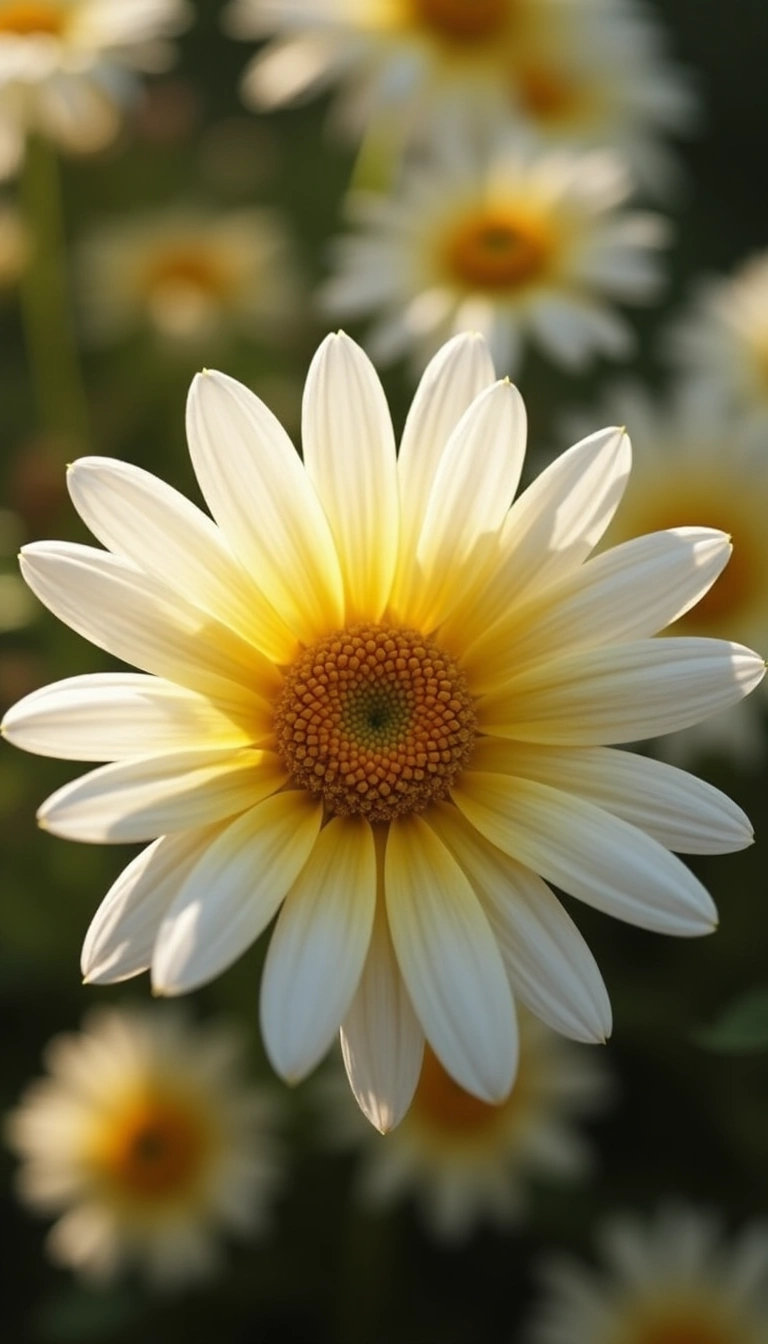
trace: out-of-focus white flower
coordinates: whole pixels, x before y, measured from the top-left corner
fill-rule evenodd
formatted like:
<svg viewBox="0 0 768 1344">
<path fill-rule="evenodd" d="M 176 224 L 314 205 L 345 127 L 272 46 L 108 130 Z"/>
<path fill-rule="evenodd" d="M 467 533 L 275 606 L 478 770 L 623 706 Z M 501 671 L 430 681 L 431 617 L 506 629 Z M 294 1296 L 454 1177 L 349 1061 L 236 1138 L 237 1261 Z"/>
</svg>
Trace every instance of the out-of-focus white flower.
<svg viewBox="0 0 768 1344">
<path fill-rule="evenodd" d="M 28 133 L 40 133 L 68 150 L 85 153 L 101 148 L 115 136 L 120 124 L 121 108 L 135 86 L 131 72 L 160 70 L 170 62 L 174 52 L 167 40 L 187 26 L 194 12 L 186 0 L 0 0 L 0 176 L 8 176 L 19 167 Z"/>
<path fill-rule="evenodd" d="M 622 505 L 605 539 L 612 546 L 635 536 L 668 528 L 673 517 L 686 524 L 695 518 L 730 535 L 734 549 L 730 563 L 702 601 L 683 615 L 672 631 L 703 637 L 721 637 L 725 633 L 768 653 L 768 420 L 760 443 L 744 424 L 713 412 L 709 399 L 689 390 L 661 409 L 638 387 L 618 388 L 601 409 L 626 423 L 634 445 L 633 474 Z M 682 764 L 709 750 L 725 754 L 747 765 L 757 765 L 764 757 L 765 741 L 760 702 L 751 699 L 656 743 L 661 755 Z"/>
<path fill-rule="evenodd" d="M 172 209 L 106 225 L 83 244 L 79 260 L 80 286 L 86 324 L 95 339 L 110 340 L 144 324 L 171 340 L 200 342 L 233 330 L 273 337 L 297 311 L 297 284 L 284 224 L 273 212 L 256 208 L 220 213 Z"/>
<path fill-rule="evenodd" d="M 48 1236 L 50 1257 L 90 1278 L 106 1279 L 128 1266 L 138 1267 L 156 1284 L 170 1286 L 216 1269 L 219 1237 L 226 1232 L 249 1233 L 262 1230 L 281 1165 L 280 1149 L 271 1132 L 277 1119 L 276 1102 L 267 1090 L 243 1081 L 239 1037 L 227 1028 L 194 1028 L 178 1010 L 156 1006 L 149 1010 L 110 1008 L 89 1012 L 81 1033 L 54 1037 L 44 1053 L 49 1075 L 32 1083 L 7 1121 L 8 1142 L 23 1160 L 18 1175 L 20 1199 L 42 1213 L 62 1215 Z"/>
<path fill-rule="evenodd" d="M 337 116 L 347 135 L 357 136 L 370 124 L 405 141 L 434 123 L 455 116 L 459 124 L 495 128 L 513 118 L 536 135 L 584 148 L 612 146 L 628 157 L 634 171 L 653 187 L 666 186 L 670 168 L 658 134 L 687 128 L 695 104 L 686 80 L 666 59 L 659 30 L 644 12 L 621 0 L 232 0 L 225 10 L 225 25 L 235 37 L 274 39 L 250 63 L 242 84 L 245 101 L 262 108 L 289 102 L 337 82 L 343 86 Z"/>
<path fill-rule="evenodd" d="M 661 1208 L 647 1226 L 636 1218 L 617 1218 L 603 1225 L 599 1245 L 607 1272 L 599 1274 L 563 1256 L 542 1267 L 545 1293 L 524 1336 L 526 1344 L 765 1344 L 768 1339 L 768 1226 L 752 1226 L 725 1243 L 719 1218 L 683 1207 L 670 1205 Z"/>
<path fill-rule="evenodd" d="M 330 1075 L 318 1080 L 315 1093 L 331 1145 L 360 1148 L 361 1162 L 358 1187 L 360 1199 L 375 1208 L 386 1206 L 412 1194 L 429 1229 L 437 1237 L 452 1239 L 466 1236 L 478 1223 L 491 1222 L 503 1226 L 517 1221 L 525 1212 L 528 1178 L 559 1182 L 585 1176 L 592 1164 L 592 1152 L 573 1122 L 596 1112 L 606 1100 L 609 1079 L 594 1051 L 568 1042 L 523 1010 L 520 1015 L 520 1054 L 517 1077 L 509 1097 L 498 1106 L 491 1106 L 466 1092 L 449 1076 L 430 1049 L 426 1051 L 419 1081 L 409 1113 L 398 1128 L 383 1139 L 363 1124 L 338 1076 Z"/>
<path fill-rule="evenodd" d="M 408 1109 L 419 1076 L 425 1039 L 455 1081 L 482 1100 L 498 1104 L 510 1092 L 518 1060 L 514 995 L 556 1029 L 583 1041 L 603 1040 L 610 1029 L 609 997 L 593 958 L 547 882 L 615 915 L 659 932 L 693 937 L 714 929 L 715 906 L 696 876 L 673 854 L 737 850 L 752 842 L 749 820 L 725 795 L 680 771 L 608 746 L 676 730 L 738 700 L 763 678 L 761 657 L 728 641 L 656 638 L 707 591 L 729 559 L 729 539 L 712 529 L 677 528 L 589 558 L 619 503 L 631 467 L 624 432 L 607 428 L 572 447 L 515 500 L 525 456 L 526 420 L 522 397 L 509 380 L 496 381 L 486 345 L 478 335 L 456 337 L 430 362 L 409 413 L 399 455 L 382 385 L 364 352 L 343 333 L 326 337 L 309 368 L 303 404 L 303 461 L 268 408 L 240 383 L 212 370 L 194 379 L 188 403 L 188 439 L 194 467 L 216 522 L 153 475 L 111 458 L 85 458 L 71 465 L 67 481 L 79 514 L 108 550 L 64 542 L 35 542 L 21 554 L 24 577 L 39 598 L 78 633 L 141 669 L 69 678 L 32 694 L 7 712 L 2 730 L 18 747 L 59 758 L 108 762 L 56 791 L 39 810 L 40 824 L 57 835 L 88 842 L 152 841 L 119 876 L 94 919 L 83 950 L 84 975 L 103 984 L 151 970 L 159 993 L 184 993 L 224 972 L 276 918 L 261 983 L 261 1022 L 269 1058 L 285 1078 L 296 1082 L 318 1064 L 341 1027 L 345 1061 L 356 1099 L 377 1128 L 392 1128 Z"/>
<path fill-rule="evenodd" d="M 666 225 L 658 215 L 621 209 L 631 187 L 618 161 L 607 155 L 535 154 L 505 134 L 482 153 L 467 139 L 443 137 L 435 144 L 435 157 L 418 165 L 407 176 L 397 196 L 367 195 L 353 198 L 349 209 L 357 230 L 336 242 L 335 273 L 321 293 L 321 304 L 332 315 L 347 318 L 375 317 L 367 343 L 382 362 L 410 351 L 418 368 L 451 334 L 471 328 L 487 338 L 498 368 L 511 373 L 519 367 L 525 342 L 535 341 L 554 361 L 576 369 L 598 354 L 621 357 L 633 347 L 632 331 L 613 306 L 614 301 L 644 303 L 659 292 L 659 250 L 666 238 Z"/>
<path fill-rule="evenodd" d="M 669 351 L 697 395 L 746 424 L 760 442 L 768 445 L 768 250 L 742 263 L 730 277 L 710 279 L 701 283 L 688 311 L 669 332 Z"/>
</svg>

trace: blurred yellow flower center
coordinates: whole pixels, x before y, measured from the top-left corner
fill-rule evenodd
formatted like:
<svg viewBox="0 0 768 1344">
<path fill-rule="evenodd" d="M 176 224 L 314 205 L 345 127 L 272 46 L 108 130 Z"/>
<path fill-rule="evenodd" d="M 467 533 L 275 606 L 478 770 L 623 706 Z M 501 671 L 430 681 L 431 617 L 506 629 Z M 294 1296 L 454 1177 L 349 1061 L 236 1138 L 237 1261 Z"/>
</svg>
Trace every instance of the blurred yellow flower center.
<svg viewBox="0 0 768 1344">
<path fill-rule="evenodd" d="M 516 289 L 541 278 L 553 253 L 553 239 L 539 221 L 519 212 L 501 209 L 487 209 L 462 222 L 448 238 L 445 250 L 445 265 L 452 279 L 469 288 L 494 291 Z"/>
<path fill-rule="evenodd" d="M 739 1339 L 733 1336 L 730 1330 L 711 1325 L 705 1321 L 701 1321 L 678 1319 L 646 1324 L 628 1336 L 627 1344 L 739 1344 Z"/>
<path fill-rule="evenodd" d="M 518 74 L 516 83 L 523 107 L 530 115 L 544 122 L 554 122 L 566 118 L 579 110 L 583 103 L 583 91 L 571 82 L 559 71 L 539 65 L 532 65 L 523 68 Z"/>
<path fill-rule="evenodd" d="M 342 815 L 361 814 L 373 822 L 387 822 L 400 815 L 419 811 L 445 796 L 469 757 L 475 739 L 476 721 L 472 700 L 462 672 L 450 656 L 414 629 L 362 624 L 332 634 L 305 650 L 288 670 L 275 721 L 278 750 L 295 784 L 321 796 L 329 810 Z"/>
<path fill-rule="evenodd" d="M 122 1196 L 150 1202 L 167 1200 L 187 1194 L 198 1178 L 210 1144 L 210 1136 L 200 1114 L 188 1102 L 151 1092 L 140 1096 L 121 1113 L 113 1117 L 112 1124 L 102 1132 L 94 1157 L 96 1166 Z"/>
<path fill-rule="evenodd" d="M 493 36 L 503 29 L 510 6 L 510 0 L 410 0 L 415 20 L 441 37 L 454 41 L 479 41 Z"/>
<path fill-rule="evenodd" d="M 10 3 L 0 3 L 0 34 L 9 33 L 21 36 L 29 36 L 41 34 L 59 36 L 65 28 L 65 14 L 57 3 L 46 3 L 46 0 L 10 0 Z"/>
<path fill-rule="evenodd" d="M 426 1045 L 420 1078 L 412 1105 L 413 1119 L 442 1134 L 465 1135 L 484 1130 L 497 1122 L 501 1108 L 489 1104 L 469 1094 L 448 1074 L 430 1048 Z"/>
<path fill-rule="evenodd" d="M 205 324 L 211 315 L 211 310 L 228 297 L 229 276 L 207 249 L 190 246 L 175 248 L 157 256 L 148 264 L 141 283 L 152 315 L 158 326 L 175 334 L 183 334 Z"/>
</svg>

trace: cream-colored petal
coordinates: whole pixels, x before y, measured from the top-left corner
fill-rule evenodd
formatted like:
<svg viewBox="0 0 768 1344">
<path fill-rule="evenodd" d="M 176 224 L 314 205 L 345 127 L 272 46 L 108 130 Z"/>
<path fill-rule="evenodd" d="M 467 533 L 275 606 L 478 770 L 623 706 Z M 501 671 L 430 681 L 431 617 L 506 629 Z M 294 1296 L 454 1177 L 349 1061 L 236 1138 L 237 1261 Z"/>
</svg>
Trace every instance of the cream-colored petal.
<svg viewBox="0 0 768 1344">
<path fill-rule="evenodd" d="M 383 897 L 383 875 L 380 870 L 377 905 L 368 953 L 359 986 L 341 1028 L 341 1048 L 351 1088 L 359 1107 L 373 1126 L 385 1134 L 399 1123 L 410 1106 L 422 1068 L 424 1036 L 401 976 L 391 941 Z"/>
<path fill-rule="evenodd" d="M 141 852 L 123 871 L 105 896 L 86 934 L 81 955 L 81 969 L 86 982 L 97 984 L 117 983 L 149 969 L 157 934 L 164 917 L 177 892 L 207 847 L 219 834 L 221 827 L 207 827 L 160 838 Z"/>
<path fill-rule="evenodd" d="M 759 684 L 766 670 L 762 659 L 751 650 L 722 640 L 674 637 L 628 643 L 554 659 L 510 679 L 503 688 L 478 703 L 478 716 L 483 732 L 525 741 L 570 746 L 598 745 L 636 741 L 685 728 L 739 701 Z"/>
<path fill-rule="evenodd" d="M 493 573 L 479 592 L 473 592 L 457 606 L 440 635 L 446 646 L 460 653 L 509 610 L 511 599 L 517 600 L 530 583 L 540 590 L 583 563 L 608 526 L 623 495 L 631 468 L 631 450 L 628 438 L 622 429 L 610 428 L 593 435 L 570 448 L 545 469 L 512 505 L 502 529 L 498 559 Z"/>
<path fill-rule="evenodd" d="M 429 810 L 429 824 L 437 831 L 467 875 L 483 907 L 496 938 L 515 996 L 554 1030 L 584 1042 L 603 1042 L 610 1034 L 612 1024 L 610 1002 L 600 971 L 581 934 L 551 890 L 536 873 L 509 857 L 477 831 L 455 807 L 444 802 Z"/>
<path fill-rule="evenodd" d="M 559 748 L 484 737 L 478 741 L 471 766 L 481 772 L 504 773 L 536 781 L 573 794 L 601 807 L 644 831 L 667 848 L 684 853 L 715 854 L 739 850 L 751 844 L 754 837 L 748 817 L 727 795 L 704 781 L 671 765 L 630 752 L 606 748 Z"/>
<path fill-rule="evenodd" d="M 267 407 L 243 385 L 221 373 L 206 372 L 193 380 L 187 404 L 187 429 L 190 454 L 202 492 L 229 545 L 268 600 L 299 639 L 307 642 L 343 624 L 343 592 L 341 575 L 329 525 L 312 484 L 290 439 Z"/>
<path fill-rule="evenodd" d="M 176 995 L 193 989 L 222 973 L 252 944 L 272 918 L 312 852 L 322 821 L 322 808 L 302 792 L 286 791 L 267 798 L 228 826 L 208 848 L 180 888 L 160 927 L 153 958 L 153 989 L 162 995 Z"/>
<path fill-rule="evenodd" d="M 392 604 L 397 608 L 407 593 L 415 558 L 417 540 L 422 528 L 436 473 L 451 434 L 474 399 L 495 381 L 493 363 L 484 338 L 477 333 L 464 333 L 447 342 L 429 363 L 419 383 L 406 420 L 397 462 L 401 505 L 400 554 Z"/>
<path fill-rule="evenodd" d="M 55 758 L 88 761 L 106 761 L 185 750 L 213 750 L 244 747 L 253 742 L 263 724 L 263 714 L 258 711 L 251 731 L 245 714 L 236 720 L 217 709 L 211 700 L 162 679 L 138 673 L 107 673 L 76 676 L 45 686 L 18 701 L 7 713 L 2 724 L 2 734 L 14 745 L 26 751 Z"/>
<path fill-rule="evenodd" d="M 466 817 L 493 844 L 558 887 L 606 913 L 648 929 L 677 936 L 695 936 L 711 932 L 717 923 L 716 910 L 704 887 L 685 866 L 658 843 L 633 826 L 586 801 L 539 783 L 505 776 L 467 771 L 451 796 Z"/>
<path fill-rule="evenodd" d="M 70 495 L 81 518 L 104 546 L 156 578 L 236 632 L 278 663 L 287 663 L 296 652 L 296 639 L 253 580 L 239 566 L 220 530 L 210 518 L 177 491 L 146 471 L 115 459 L 90 457 L 77 460 L 68 470 L 67 481 Z"/>
<path fill-rule="evenodd" d="M 483 391 L 469 407 L 449 439 L 436 472 L 412 566 L 409 590 L 399 613 L 407 623 L 429 630 L 439 624 L 470 589 L 476 589 L 490 555 L 496 553 L 498 534 L 518 484 L 525 453 L 526 419 L 524 404 L 518 390 L 506 380 Z"/>
<path fill-rule="evenodd" d="M 370 942 L 376 898 L 377 875 L 374 841 L 370 826 L 363 818 L 335 817 L 324 827 L 306 864 L 284 902 L 271 938 L 261 984 L 260 1015 L 264 1044 L 274 1069 L 291 1083 L 305 1076 L 327 1052 L 356 994 Z"/>
<path fill-rule="evenodd" d="M 499 688 L 510 678 L 530 664 L 577 650 L 651 637 L 677 619 L 703 596 L 725 567 L 733 548 L 727 535 L 709 528 L 681 528 L 638 537 L 591 559 L 562 581 L 518 603 L 510 593 L 509 613 L 480 635 L 461 661 L 476 695 Z"/>
<path fill-rule="evenodd" d="M 64 838 L 95 843 L 120 843 L 146 841 L 170 832 L 211 824 L 245 811 L 283 786 L 289 776 L 275 753 L 247 748 L 236 751 L 188 751 L 128 760 L 102 766 L 56 791 L 38 810 L 40 827 Z"/>
<path fill-rule="evenodd" d="M 403 978 L 429 1043 L 448 1072 L 465 1090 L 493 1104 L 508 1096 L 517 1066 L 517 1033 L 513 1002 L 502 959 L 493 933 L 464 872 L 437 835 L 421 817 L 414 815 L 391 822 L 386 851 L 385 866 L 386 904 L 394 949 Z"/>
<path fill-rule="evenodd" d="M 389 598 L 397 559 L 399 531 L 399 501 L 394 434 L 384 392 L 374 368 L 367 356 L 344 332 L 328 336 L 316 352 L 308 373 L 303 401 L 302 438 L 306 468 L 331 525 L 344 579 L 347 622 L 364 619 L 379 620 Z"/>
<path fill-rule="evenodd" d="M 70 543 L 41 542 L 22 548 L 21 573 L 34 593 L 57 617 L 94 644 L 126 662 L 215 699 L 239 712 L 258 704 L 265 732 L 270 729 L 272 716 L 270 700 L 282 683 L 276 670 L 256 649 L 248 646 L 225 627 L 125 561 L 106 552 Z"/>
</svg>

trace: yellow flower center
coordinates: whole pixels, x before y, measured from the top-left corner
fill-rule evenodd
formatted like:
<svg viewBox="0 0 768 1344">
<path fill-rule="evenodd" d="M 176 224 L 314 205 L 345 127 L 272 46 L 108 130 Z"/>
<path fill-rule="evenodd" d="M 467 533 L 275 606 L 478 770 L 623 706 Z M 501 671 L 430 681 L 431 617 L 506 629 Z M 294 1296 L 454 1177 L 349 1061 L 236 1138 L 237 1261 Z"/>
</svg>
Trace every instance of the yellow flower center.
<svg viewBox="0 0 768 1344">
<path fill-rule="evenodd" d="M 411 1108 L 411 1114 L 414 1121 L 425 1125 L 437 1134 L 459 1138 L 477 1134 L 493 1126 L 499 1119 L 500 1107 L 485 1102 L 469 1094 L 448 1074 L 430 1048 L 426 1045 L 420 1078 Z"/>
<path fill-rule="evenodd" d="M 400 815 L 419 811 L 445 796 L 468 759 L 475 739 L 476 717 L 464 677 L 454 660 L 431 641 L 413 629 L 362 624 L 331 634 L 304 651 L 288 671 L 275 718 L 277 748 L 295 784 L 321 797 L 330 811 L 341 815 L 362 814 L 372 822 L 387 822 Z"/>
<path fill-rule="evenodd" d="M 104 1127 L 94 1153 L 94 1164 L 118 1194 L 132 1201 L 161 1204 L 189 1194 L 196 1183 L 210 1148 L 210 1134 L 201 1114 L 190 1102 L 157 1092 L 147 1091 L 128 1104 L 124 1111 L 112 1117 L 112 1123 Z"/>
<path fill-rule="evenodd" d="M 741 1332 L 736 1338 L 728 1327 L 722 1328 L 707 1321 L 690 1316 L 686 1318 L 675 1313 L 675 1318 L 668 1317 L 645 1323 L 638 1329 L 631 1331 L 625 1344 L 740 1344 Z"/>
<path fill-rule="evenodd" d="M 453 42 L 478 42 L 494 36 L 503 30 L 510 7 L 511 0 L 410 0 L 415 21 L 441 37 Z"/>
<path fill-rule="evenodd" d="M 48 3 L 44 0 L 8 0 L 0 5 L 0 34 L 8 33 L 20 36 L 45 35 L 60 36 L 65 29 L 65 14 L 57 3 Z"/>
<path fill-rule="evenodd" d="M 230 282 L 228 274 L 215 257 L 205 248 L 192 245 L 182 245 L 157 256 L 150 261 L 140 282 L 153 318 L 160 328 L 174 334 L 182 335 L 206 325 L 211 315 L 211 310 L 229 297 Z"/>
<path fill-rule="evenodd" d="M 470 289 L 492 291 L 517 290 L 541 278 L 550 262 L 554 248 L 554 240 L 542 222 L 522 212 L 489 208 L 463 221 L 448 238 L 445 250 L 445 264 L 451 279 Z"/>
<path fill-rule="evenodd" d="M 525 110 L 533 117 L 544 122 L 555 122 L 569 118 L 580 109 L 584 101 L 583 91 L 573 84 L 558 70 L 540 65 L 533 65 L 522 68 L 517 77 L 519 96 Z"/>
</svg>

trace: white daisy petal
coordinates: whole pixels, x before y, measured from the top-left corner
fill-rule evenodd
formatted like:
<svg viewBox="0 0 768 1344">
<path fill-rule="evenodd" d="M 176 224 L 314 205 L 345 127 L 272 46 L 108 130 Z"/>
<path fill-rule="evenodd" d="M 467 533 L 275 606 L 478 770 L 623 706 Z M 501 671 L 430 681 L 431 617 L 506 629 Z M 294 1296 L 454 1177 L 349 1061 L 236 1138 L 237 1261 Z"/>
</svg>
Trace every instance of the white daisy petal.
<svg viewBox="0 0 768 1344">
<path fill-rule="evenodd" d="M 645 640 L 572 654 L 535 667 L 507 681 L 503 688 L 480 701 L 480 720 L 484 733 L 557 745 L 577 746 L 629 742 L 680 730 L 736 703 L 757 686 L 765 674 L 764 660 L 747 648 L 721 640 L 670 637 L 662 640 Z"/>
<path fill-rule="evenodd" d="M 382 895 L 378 899 L 368 954 L 358 989 L 341 1028 L 341 1048 L 351 1088 L 359 1107 L 374 1127 L 385 1134 L 398 1124 L 410 1106 L 422 1066 L 424 1036 L 402 979 L 391 941 Z"/>
<path fill-rule="evenodd" d="M 479 741 L 472 765 L 481 771 L 509 773 L 569 792 L 611 812 L 647 833 L 667 848 L 684 853 L 714 854 L 740 850 L 754 842 L 752 826 L 743 811 L 719 789 L 678 768 L 634 753 L 606 748 L 557 748 L 486 738 Z"/>
<path fill-rule="evenodd" d="M 706 890 L 681 861 L 635 827 L 584 800 L 542 784 L 506 776 L 468 772 L 466 784 L 452 791 L 453 799 L 467 818 L 490 842 L 555 885 L 600 910 L 641 927 L 678 936 L 695 936 L 713 931 L 717 921 L 716 910 Z"/>
<path fill-rule="evenodd" d="M 72 629 L 120 659 L 237 708 L 257 704 L 256 696 L 273 693 L 281 682 L 275 668 L 218 621 L 195 608 L 150 577 L 109 553 L 70 543 L 39 542 L 24 547 L 21 557 L 22 575 L 37 597 Z M 263 709 L 265 730 L 270 717 L 265 703 Z"/>
<path fill-rule="evenodd" d="M 266 1050 L 274 1069 L 290 1082 L 300 1081 L 326 1053 L 357 991 L 371 936 L 376 899 L 376 857 L 372 829 L 363 818 L 336 818 L 325 825 L 303 870 L 286 897 L 272 935 L 262 977 L 260 1021 Z"/>
<path fill-rule="evenodd" d="M 440 804 L 430 812 L 429 821 L 466 873 L 487 916 L 498 943 L 514 993 L 533 1012 L 555 1030 L 577 1041 L 603 1042 L 611 1032 L 611 1008 L 604 982 L 592 955 L 577 928 L 547 885 L 533 872 L 493 846 L 450 805 Z"/>
<path fill-rule="evenodd" d="M 77 460 L 68 470 L 67 481 L 71 498 L 85 524 L 104 546 L 181 594 L 191 604 L 202 608 L 279 662 L 287 662 L 295 651 L 295 638 L 273 608 L 239 566 L 216 525 L 180 493 L 142 469 L 110 458 L 90 457 Z"/>
<path fill-rule="evenodd" d="M 188 399 L 187 426 L 190 454 L 203 494 L 226 539 L 273 606 L 300 639 L 308 640 L 323 630 L 343 624 L 342 582 L 331 533 L 320 503 L 290 439 L 267 407 L 245 387 L 222 373 L 208 372 L 194 379 Z"/>
<path fill-rule="evenodd" d="M 190 991 L 221 973 L 247 949 L 268 924 L 312 852 L 320 828 L 322 808 L 302 794 L 290 791 L 274 794 L 237 819 L 210 845 L 179 890 L 158 932 L 152 968 L 154 992 L 169 995 Z"/>
<path fill-rule="evenodd" d="M 399 534 L 399 502 L 394 435 L 388 408 L 377 374 L 365 353 L 343 333 L 327 337 L 316 352 L 308 373 L 303 402 L 302 431 L 305 465 L 330 522 L 345 579 L 347 620 L 378 620 L 388 600 L 396 566 Z"/>
<path fill-rule="evenodd" d="M 238 721 L 218 710 L 210 697 L 201 696 L 158 678 L 132 673 L 109 673 L 78 676 L 45 686 L 23 698 L 6 713 L 1 732 L 13 744 L 29 752 L 62 759 L 104 761 L 184 750 L 245 747 L 258 735 L 248 731 L 246 714 Z M 263 726 L 263 719 L 257 714 L 256 726 Z"/>
<path fill-rule="evenodd" d="M 502 960 L 490 927 L 464 873 L 437 836 L 422 819 L 415 815 L 392 822 L 388 838 L 385 864 L 387 909 L 393 944 L 405 982 L 429 1043 L 448 1072 L 468 1091 L 492 1103 L 501 1101 L 511 1089 L 517 1062 L 517 1036 L 514 1008 Z"/>
<path fill-rule="evenodd" d="M 243 812 L 284 785 L 289 775 L 275 753 L 248 748 L 237 751 L 188 751 L 135 759 L 102 766 L 54 792 L 39 809 L 38 822 L 42 828 L 65 838 L 96 843 L 118 843 L 144 841 L 171 831 L 185 830 Z"/>
<path fill-rule="evenodd" d="M 86 934 L 81 955 L 81 969 L 86 982 L 94 984 L 117 983 L 149 969 L 158 930 L 168 908 L 187 876 L 219 831 L 221 827 L 201 827 L 194 830 L 160 838 L 141 852 L 123 871 L 105 896 Z"/>
</svg>

